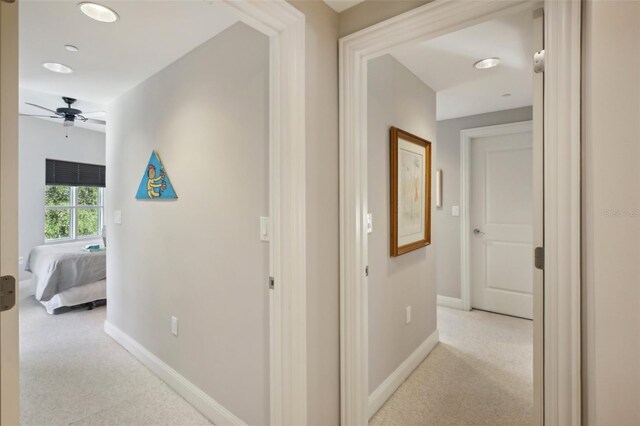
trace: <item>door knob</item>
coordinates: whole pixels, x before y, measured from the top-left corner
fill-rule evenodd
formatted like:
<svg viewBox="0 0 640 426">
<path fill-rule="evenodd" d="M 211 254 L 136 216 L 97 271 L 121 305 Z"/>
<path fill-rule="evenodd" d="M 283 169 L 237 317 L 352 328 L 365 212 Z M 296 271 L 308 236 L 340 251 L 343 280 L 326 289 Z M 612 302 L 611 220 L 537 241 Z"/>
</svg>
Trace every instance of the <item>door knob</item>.
<svg viewBox="0 0 640 426">
<path fill-rule="evenodd" d="M 473 230 L 473 233 L 476 235 L 483 234 L 481 235 L 486 235 L 485 233 L 480 230 L 476 228 L 476 229 Z"/>
</svg>

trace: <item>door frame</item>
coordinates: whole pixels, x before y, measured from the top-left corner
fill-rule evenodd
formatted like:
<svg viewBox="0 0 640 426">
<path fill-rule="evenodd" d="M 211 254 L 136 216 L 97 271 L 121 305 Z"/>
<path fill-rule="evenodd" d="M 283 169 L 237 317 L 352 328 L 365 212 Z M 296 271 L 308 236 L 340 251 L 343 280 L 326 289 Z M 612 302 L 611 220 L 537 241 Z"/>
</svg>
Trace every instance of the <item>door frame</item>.
<svg viewBox="0 0 640 426">
<path fill-rule="evenodd" d="M 339 45 L 340 123 L 340 246 L 341 421 L 344 425 L 365 425 L 368 421 L 368 298 L 366 285 L 367 247 L 366 219 L 367 205 L 367 61 L 402 45 L 422 41 L 503 15 L 524 10 L 534 11 L 544 4 L 546 61 L 544 98 L 544 179 L 545 201 L 544 212 L 546 261 L 544 275 L 546 289 L 544 297 L 544 423 L 577 425 L 581 422 L 580 344 L 580 138 L 581 4 L 579 0 L 558 1 L 550 0 L 539 1 L 527 0 L 470 2 L 458 0 L 436 0 L 425 5 L 340 39 Z"/>
<path fill-rule="evenodd" d="M 284 0 L 257 2 L 223 0 L 222 4 L 241 21 L 269 37 L 270 83 L 270 128 L 269 143 L 271 240 L 270 245 L 270 271 L 275 280 L 274 289 L 270 291 L 270 348 L 270 424 L 306 424 L 307 418 L 306 240 L 305 157 L 305 15 Z M 18 86 L 17 75 L 5 71 L 0 74 L 2 85 L 2 151 L 17 147 L 17 127 L 18 113 L 17 96 Z M 17 335 L 9 357 L 8 347 L 1 351 L 3 378 L 8 378 L 6 367 L 17 372 Z M 15 408 L 11 413 L 17 413 L 17 402 L 9 398 L 18 395 L 17 386 L 0 395 L 0 403 Z M 17 23 L 18 1 L 2 0 L 4 26 L 5 11 L 14 8 L 11 22 Z M 14 263 L 3 265 L 3 273 L 17 272 L 17 243 Z M 2 409 L 2 424 L 17 424 L 14 417 L 9 417 L 9 410 Z M 16 94 L 11 108 L 4 108 L 14 98 L 5 97 L 5 88 Z M 3 182 L 6 176 L 17 171 L 2 169 Z M 10 325 L 8 321 L 2 321 L 3 330 Z M 17 318 L 17 306 L 10 313 Z M 17 71 L 17 49 L 14 57 Z M 3 223 L 6 215 L 3 207 L 2 215 Z M 6 47 L 3 39 L 3 60 Z M 2 390 L 6 380 L 2 380 Z"/>
<path fill-rule="evenodd" d="M 533 132 L 533 120 L 519 122 L 465 129 L 460 132 L 460 152 L 461 178 L 460 182 L 462 210 L 461 216 L 461 290 L 462 308 L 467 311 L 471 310 L 472 296 L 471 297 L 470 262 L 470 217 L 471 211 L 470 206 L 471 184 L 471 159 L 470 154 L 471 142 L 474 138 Z"/>
<path fill-rule="evenodd" d="M 0 76 L 0 207 L 0 276 L 9 275 L 17 278 L 19 273 L 18 260 L 18 163 L 12 159 L 18 159 L 18 88 L 19 84 L 18 71 L 18 5 L 3 0 L 0 5 L 0 69 L 4 69 Z M 18 335 L 18 310 L 16 306 L 8 310 L 0 313 L 0 425 L 13 425 L 19 423 L 19 375 L 18 366 L 19 358 Z M 16 281 L 16 305 L 19 300 L 19 286 Z"/>
<path fill-rule="evenodd" d="M 277 0 L 258 2 L 250 1 L 222 0 L 222 4 L 241 21 L 269 37 L 269 129 L 270 245 L 270 273 L 274 280 L 269 299 L 270 424 L 307 424 L 307 350 L 306 241 L 306 183 L 305 138 L 306 132 L 305 113 L 305 40 L 306 22 L 305 15 L 285 0 Z"/>
</svg>

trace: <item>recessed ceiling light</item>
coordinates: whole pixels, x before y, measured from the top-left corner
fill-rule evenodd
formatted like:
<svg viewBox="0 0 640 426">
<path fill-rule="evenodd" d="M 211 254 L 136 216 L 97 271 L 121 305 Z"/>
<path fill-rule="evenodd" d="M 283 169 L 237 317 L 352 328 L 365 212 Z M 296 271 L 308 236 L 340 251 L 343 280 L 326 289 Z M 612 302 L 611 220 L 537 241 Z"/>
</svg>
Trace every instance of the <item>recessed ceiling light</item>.
<svg viewBox="0 0 640 426">
<path fill-rule="evenodd" d="M 68 44 L 64 46 L 66 50 L 70 51 L 71 52 L 78 52 L 79 50 L 79 48 L 73 45 Z"/>
<path fill-rule="evenodd" d="M 44 68 L 45 68 L 51 71 L 58 73 L 68 74 L 73 72 L 73 69 L 63 64 L 57 63 L 46 62 L 42 64 Z"/>
<path fill-rule="evenodd" d="M 83 13 L 89 17 L 95 20 L 102 22 L 110 23 L 114 22 L 118 20 L 118 16 L 116 12 L 109 8 L 105 6 L 95 3 L 87 2 L 83 2 L 78 4 L 78 6 Z"/>
<path fill-rule="evenodd" d="M 487 69 L 495 67 L 500 63 L 500 59 L 496 57 L 491 57 L 493 58 L 488 58 L 477 61 L 474 65 L 475 68 L 480 70 Z"/>
</svg>

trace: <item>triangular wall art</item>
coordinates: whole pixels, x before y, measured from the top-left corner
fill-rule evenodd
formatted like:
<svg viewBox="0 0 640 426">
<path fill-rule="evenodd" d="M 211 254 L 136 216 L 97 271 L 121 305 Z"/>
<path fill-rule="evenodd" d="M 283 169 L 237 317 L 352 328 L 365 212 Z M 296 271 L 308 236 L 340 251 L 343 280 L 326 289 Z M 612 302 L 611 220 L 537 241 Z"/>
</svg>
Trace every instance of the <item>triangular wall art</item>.
<svg viewBox="0 0 640 426">
<path fill-rule="evenodd" d="M 145 200 L 175 199 L 178 198 L 174 190 L 170 180 L 156 152 L 153 150 L 136 194 L 136 199 Z"/>
</svg>

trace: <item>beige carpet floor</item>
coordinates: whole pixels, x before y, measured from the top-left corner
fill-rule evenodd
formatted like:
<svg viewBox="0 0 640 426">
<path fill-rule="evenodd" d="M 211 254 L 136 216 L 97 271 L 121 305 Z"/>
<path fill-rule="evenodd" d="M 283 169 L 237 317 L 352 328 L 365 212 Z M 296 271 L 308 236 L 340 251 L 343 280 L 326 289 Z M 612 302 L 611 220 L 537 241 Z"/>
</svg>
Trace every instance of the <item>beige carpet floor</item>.
<svg viewBox="0 0 640 426">
<path fill-rule="evenodd" d="M 467 312 L 443 307 L 438 307 L 438 326 L 441 342 L 400 387 L 370 421 L 371 425 L 530 425 L 532 421 L 533 395 L 532 384 L 532 321 L 478 311 Z"/>
<path fill-rule="evenodd" d="M 124 349 L 103 332 L 106 309 L 102 307 L 92 310 L 79 310 L 58 315 L 48 315 L 43 306 L 25 292 L 20 301 L 20 356 L 21 366 L 20 417 L 22 425 L 40 425 L 44 426 L 67 425 L 207 425 L 212 424 Z"/>
</svg>

